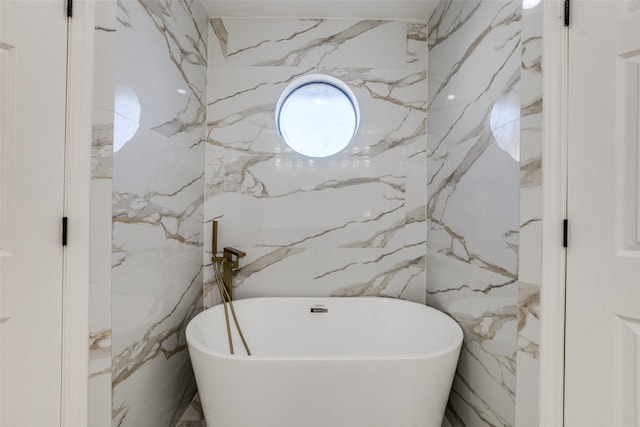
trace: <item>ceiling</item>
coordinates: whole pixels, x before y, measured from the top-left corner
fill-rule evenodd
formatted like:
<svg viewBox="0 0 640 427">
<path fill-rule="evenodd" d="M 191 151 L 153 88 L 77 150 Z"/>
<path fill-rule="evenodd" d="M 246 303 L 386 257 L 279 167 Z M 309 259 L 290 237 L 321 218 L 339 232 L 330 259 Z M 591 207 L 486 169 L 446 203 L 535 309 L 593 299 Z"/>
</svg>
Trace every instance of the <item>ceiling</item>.
<svg viewBox="0 0 640 427">
<path fill-rule="evenodd" d="M 209 16 L 230 17 L 300 17 L 331 18 L 358 18 L 381 19 L 417 20 L 427 20 L 437 5 L 439 0 L 300 0 L 201 0 Z"/>
</svg>

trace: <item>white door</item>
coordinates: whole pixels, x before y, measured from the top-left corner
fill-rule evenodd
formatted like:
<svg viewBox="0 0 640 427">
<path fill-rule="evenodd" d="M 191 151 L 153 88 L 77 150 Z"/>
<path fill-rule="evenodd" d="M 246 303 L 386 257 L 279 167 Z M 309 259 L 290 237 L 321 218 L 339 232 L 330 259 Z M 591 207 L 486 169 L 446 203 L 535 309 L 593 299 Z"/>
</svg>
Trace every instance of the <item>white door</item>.
<svg viewBox="0 0 640 427">
<path fill-rule="evenodd" d="M 640 106 L 640 1 L 590 0 L 574 0 L 572 4 L 572 22 L 569 32 L 568 214 L 569 222 L 569 242 L 567 252 L 567 281 L 565 387 L 565 418 L 567 427 L 623 427 L 640 426 Z"/>
<path fill-rule="evenodd" d="M 43 427 L 60 425 L 62 278 L 61 219 L 63 215 L 67 26 L 63 0 L 1 0 L 0 8 L 0 288 L 0 426 L 5 427 Z"/>
</svg>

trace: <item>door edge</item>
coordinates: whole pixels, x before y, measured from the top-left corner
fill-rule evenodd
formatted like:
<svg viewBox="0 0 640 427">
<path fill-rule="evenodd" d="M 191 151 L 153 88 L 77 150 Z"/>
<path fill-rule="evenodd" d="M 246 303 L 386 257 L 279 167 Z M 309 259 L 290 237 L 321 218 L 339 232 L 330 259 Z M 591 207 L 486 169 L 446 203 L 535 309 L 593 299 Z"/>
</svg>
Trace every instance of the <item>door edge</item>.
<svg viewBox="0 0 640 427">
<path fill-rule="evenodd" d="M 567 212 L 567 111 L 568 31 L 564 24 L 564 0 L 544 0 L 543 57 L 543 145 L 542 154 L 543 176 L 543 210 L 541 312 L 542 316 L 540 323 L 539 426 L 564 426 L 564 388 L 566 257 L 566 250 L 563 246 L 563 225 Z"/>
<path fill-rule="evenodd" d="M 76 0 L 73 4 L 73 17 L 69 18 L 68 29 L 67 90 L 67 132 L 65 162 L 65 216 L 69 218 L 68 244 L 65 248 L 63 277 L 62 362 L 61 416 L 60 425 L 66 427 L 86 427 L 88 423 L 89 329 L 89 242 L 91 146 L 93 71 L 94 0 Z"/>
</svg>

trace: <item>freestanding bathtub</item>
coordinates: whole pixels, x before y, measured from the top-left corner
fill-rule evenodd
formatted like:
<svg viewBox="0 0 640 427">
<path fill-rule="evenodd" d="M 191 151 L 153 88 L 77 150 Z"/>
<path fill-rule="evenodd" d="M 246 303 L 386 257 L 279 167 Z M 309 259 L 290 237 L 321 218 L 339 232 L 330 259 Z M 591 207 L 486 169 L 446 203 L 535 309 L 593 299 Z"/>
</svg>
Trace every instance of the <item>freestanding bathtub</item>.
<svg viewBox="0 0 640 427">
<path fill-rule="evenodd" d="M 370 297 L 346 298 L 254 298 L 234 301 L 235 310 L 252 354 L 247 356 L 232 322 L 235 355 L 230 354 L 223 308 L 219 305 L 201 312 L 188 324 L 186 336 L 206 421 L 209 427 L 440 427 L 451 387 L 463 338 L 461 327 L 444 313 L 420 304 L 394 299 Z"/>
</svg>

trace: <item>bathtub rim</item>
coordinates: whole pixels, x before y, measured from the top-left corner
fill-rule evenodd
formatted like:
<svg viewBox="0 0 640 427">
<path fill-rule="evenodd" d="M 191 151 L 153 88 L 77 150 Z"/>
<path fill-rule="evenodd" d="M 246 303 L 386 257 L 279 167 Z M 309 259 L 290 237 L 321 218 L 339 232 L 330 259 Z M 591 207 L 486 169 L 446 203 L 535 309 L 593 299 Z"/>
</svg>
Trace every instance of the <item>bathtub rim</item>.
<svg viewBox="0 0 640 427">
<path fill-rule="evenodd" d="M 440 349 L 423 353 L 402 354 L 378 356 L 362 354 L 337 356 L 261 356 L 241 354 L 230 354 L 217 352 L 207 347 L 193 337 L 194 321 L 209 310 L 222 309 L 220 304 L 205 309 L 192 318 L 188 324 L 185 332 L 188 348 L 192 347 L 200 352 L 214 357 L 231 361 L 283 361 L 290 362 L 294 361 L 307 362 L 318 361 L 322 362 L 345 361 L 398 361 L 417 360 L 435 358 L 455 352 L 458 358 L 464 339 L 463 330 L 459 323 L 448 314 L 428 305 L 398 298 L 373 296 L 359 297 L 329 297 L 325 296 L 317 297 L 275 296 L 277 297 L 253 297 L 234 300 L 234 303 L 249 300 L 255 301 L 277 299 L 315 300 L 326 299 L 351 299 L 355 298 L 364 300 L 377 299 L 398 301 L 402 303 L 415 304 L 443 315 L 446 322 L 451 322 L 455 327 L 455 336 L 450 344 Z"/>
</svg>

